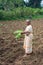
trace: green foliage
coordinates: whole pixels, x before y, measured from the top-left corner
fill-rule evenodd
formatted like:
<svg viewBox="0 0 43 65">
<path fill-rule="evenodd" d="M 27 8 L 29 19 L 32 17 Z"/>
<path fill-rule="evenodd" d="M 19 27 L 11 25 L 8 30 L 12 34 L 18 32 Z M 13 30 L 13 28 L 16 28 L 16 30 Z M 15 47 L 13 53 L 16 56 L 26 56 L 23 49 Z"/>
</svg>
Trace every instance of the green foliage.
<svg viewBox="0 0 43 65">
<path fill-rule="evenodd" d="M 18 30 L 14 32 L 13 33 L 16 39 L 18 39 L 23 36 L 20 34 L 24 31 L 21 30 Z"/>
<path fill-rule="evenodd" d="M 23 0 L 0 0 L 0 9 L 4 10 L 2 9 L 7 10 L 12 10 L 16 8 L 16 7 L 23 6 L 23 2 L 24 4 Z"/>
<path fill-rule="evenodd" d="M 40 5 L 41 0 L 30 0 L 29 5 L 30 6 L 36 8 L 42 7 Z"/>
<path fill-rule="evenodd" d="M 0 14 L 0 20 L 4 19 L 3 18 L 3 11 L 1 9 Z"/>
<path fill-rule="evenodd" d="M 23 0 L 15 0 L 14 3 L 15 7 L 23 6 Z"/>
<path fill-rule="evenodd" d="M 43 15 L 43 8 L 42 9 L 40 9 L 38 7 L 40 7 L 40 2 L 41 2 L 41 0 L 30 0 L 29 3 L 26 4 L 24 3 L 24 0 L 0 0 L 0 20 L 15 20 L 15 19 L 21 19 L 21 18 L 33 18 L 34 16 L 36 16 L 36 15 L 39 16 L 39 15 Z M 32 8 L 29 7 L 30 5 Z M 25 5 L 26 5 L 26 6 Z M 27 7 L 28 6 L 28 7 Z M 36 8 L 36 9 L 35 9 Z"/>
<path fill-rule="evenodd" d="M 29 7 L 30 6 L 36 8 L 40 7 L 40 4 L 41 0 L 30 0 L 29 3 L 26 4 L 24 1 L 25 0 L 0 0 L 0 9 L 5 10 L 12 10 L 18 7 L 22 7 L 20 6 L 24 7 L 25 5 Z"/>
<path fill-rule="evenodd" d="M 16 8 L 14 10 L 10 11 L 6 11 L 0 10 L 0 20 L 12 20 L 24 18 L 34 18 L 32 17 L 43 15 L 43 7 L 42 9 L 36 8 L 23 7 L 20 7 Z"/>
<path fill-rule="evenodd" d="M 43 8 L 42 8 L 39 13 L 42 15 L 43 15 Z"/>
</svg>

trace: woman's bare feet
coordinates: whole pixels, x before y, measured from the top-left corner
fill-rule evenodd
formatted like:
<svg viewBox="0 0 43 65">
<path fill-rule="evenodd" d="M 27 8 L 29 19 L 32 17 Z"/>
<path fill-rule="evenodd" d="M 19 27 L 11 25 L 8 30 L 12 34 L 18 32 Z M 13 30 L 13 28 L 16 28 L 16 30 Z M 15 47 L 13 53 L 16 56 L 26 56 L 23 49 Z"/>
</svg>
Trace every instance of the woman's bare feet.
<svg viewBox="0 0 43 65">
<path fill-rule="evenodd" d="M 27 54 L 26 54 L 22 57 L 27 57 Z"/>
<path fill-rule="evenodd" d="M 26 53 L 23 57 L 27 57 L 27 56 L 32 54 L 34 52 L 30 53 Z"/>
</svg>

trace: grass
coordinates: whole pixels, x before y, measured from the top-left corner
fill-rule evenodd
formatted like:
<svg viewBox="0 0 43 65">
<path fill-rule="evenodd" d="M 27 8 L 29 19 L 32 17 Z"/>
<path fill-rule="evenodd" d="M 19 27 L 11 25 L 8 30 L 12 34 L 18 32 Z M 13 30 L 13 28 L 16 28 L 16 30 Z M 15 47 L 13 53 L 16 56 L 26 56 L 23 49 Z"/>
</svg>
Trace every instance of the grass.
<svg viewBox="0 0 43 65">
<path fill-rule="evenodd" d="M 13 19 L 15 18 L 9 19 L 1 19 L 0 21 L 9 21 L 13 20 L 11 21 L 16 20 L 23 20 L 30 19 L 29 16 L 26 16 L 24 17 L 17 18 Z M 33 15 L 31 19 L 34 20 L 39 19 L 43 19 L 43 15 L 35 15 L 34 17 Z"/>
<path fill-rule="evenodd" d="M 32 20 L 36 20 L 36 19 L 43 19 L 43 15 L 35 15 L 35 16 L 32 16 L 32 18 L 31 18 Z M 15 20 L 26 20 L 26 19 L 29 19 L 29 17 L 28 16 L 22 17 L 21 18 L 17 18 Z M 14 20 L 14 19 L 13 20 Z"/>
</svg>

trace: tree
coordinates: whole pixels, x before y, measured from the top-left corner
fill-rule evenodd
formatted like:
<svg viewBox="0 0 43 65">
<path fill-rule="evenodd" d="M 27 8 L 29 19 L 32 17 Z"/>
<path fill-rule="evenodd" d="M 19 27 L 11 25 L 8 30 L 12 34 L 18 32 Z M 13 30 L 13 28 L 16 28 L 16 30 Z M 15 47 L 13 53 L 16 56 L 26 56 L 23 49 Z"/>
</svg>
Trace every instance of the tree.
<svg viewBox="0 0 43 65">
<path fill-rule="evenodd" d="M 23 0 L 14 0 L 14 6 L 17 7 L 23 6 L 24 4 Z"/>
<path fill-rule="evenodd" d="M 26 2 L 23 1 L 25 0 L 0 0 L 0 9 L 5 10 L 12 10 L 16 8 L 17 7 L 21 7 L 25 6 L 32 7 L 37 8 L 35 7 L 40 7 L 40 4 L 41 0 L 29 0 L 26 4 Z"/>
<path fill-rule="evenodd" d="M 40 5 L 41 0 L 30 0 L 29 5 L 29 6 L 37 8 L 41 6 Z"/>
</svg>

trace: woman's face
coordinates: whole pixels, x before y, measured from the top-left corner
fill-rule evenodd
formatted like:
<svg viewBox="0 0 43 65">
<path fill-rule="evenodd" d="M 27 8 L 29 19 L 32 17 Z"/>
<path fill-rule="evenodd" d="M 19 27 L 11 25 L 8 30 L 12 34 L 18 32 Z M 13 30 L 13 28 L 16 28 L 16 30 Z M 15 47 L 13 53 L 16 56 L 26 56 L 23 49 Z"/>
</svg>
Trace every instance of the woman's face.
<svg viewBox="0 0 43 65">
<path fill-rule="evenodd" d="M 31 25 L 30 24 L 29 20 L 28 22 L 26 22 L 27 25 Z"/>
</svg>

